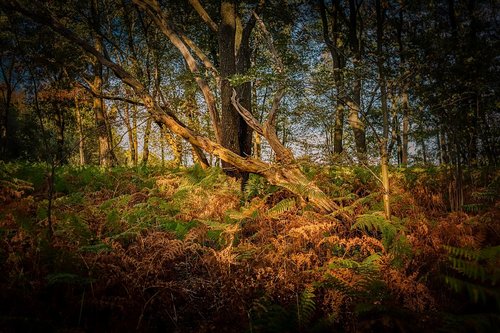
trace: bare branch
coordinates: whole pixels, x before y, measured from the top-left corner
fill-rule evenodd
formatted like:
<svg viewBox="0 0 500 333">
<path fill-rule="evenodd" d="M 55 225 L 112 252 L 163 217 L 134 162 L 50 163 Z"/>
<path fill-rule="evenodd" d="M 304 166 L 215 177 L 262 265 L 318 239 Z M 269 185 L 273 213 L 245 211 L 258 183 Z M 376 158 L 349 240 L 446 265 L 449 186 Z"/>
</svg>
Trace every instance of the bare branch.
<svg viewBox="0 0 500 333">
<path fill-rule="evenodd" d="M 216 23 L 214 22 L 206 11 L 198 0 L 188 0 L 192 7 L 193 7 L 203 20 L 209 27 L 212 31 L 216 32 L 218 31 L 218 27 Z"/>
<path fill-rule="evenodd" d="M 207 69 L 212 73 L 217 81 L 220 80 L 220 76 L 218 71 L 212 63 L 206 54 L 188 37 L 182 32 L 177 31 L 177 34 L 181 37 L 184 42 L 196 55 L 202 62 Z"/>
<path fill-rule="evenodd" d="M 277 71 L 280 75 L 284 73 L 284 65 L 282 60 L 279 54 L 274 45 L 274 42 L 271 34 L 270 34 L 261 18 L 258 15 L 254 10 L 253 14 L 260 28 L 264 34 L 266 38 L 267 45 L 275 63 Z"/>
<path fill-rule="evenodd" d="M 111 100 L 125 102 L 131 104 L 141 106 L 146 106 L 142 103 L 134 100 L 119 96 L 113 96 L 95 93 L 90 87 L 85 86 L 85 85 L 80 83 L 79 85 L 89 92 L 93 97 L 104 98 L 102 99 Z"/>
<path fill-rule="evenodd" d="M 279 109 L 279 106 L 284 95 L 285 90 L 283 87 L 279 87 L 273 98 L 273 101 L 271 109 L 269 113 L 266 121 L 265 124 L 269 124 L 273 126 L 275 125 L 275 121 L 276 115 Z"/>
<path fill-rule="evenodd" d="M 216 106 L 215 98 L 208 84 L 199 74 L 199 70 L 196 61 L 186 45 L 179 36 L 169 25 L 166 18 L 159 5 L 157 0 L 134 0 L 132 1 L 145 11 L 155 22 L 162 31 L 169 39 L 174 46 L 178 49 L 185 60 L 189 69 L 195 76 L 195 80 L 203 94 L 214 129 L 217 142 L 221 143 L 220 122 L 219 115 Z"/>
<path fill-rule="evenodd" d="M 233 93 L 231 98 L 232 104 L 248 125 L 259 134 L 263 136 L 264 136 L 264 131 L 261 124 L 258 121 L 248 110 L 241 105 L 237 99 L 237 93 L 235 89 L 233 87 Z"/>
</svg>

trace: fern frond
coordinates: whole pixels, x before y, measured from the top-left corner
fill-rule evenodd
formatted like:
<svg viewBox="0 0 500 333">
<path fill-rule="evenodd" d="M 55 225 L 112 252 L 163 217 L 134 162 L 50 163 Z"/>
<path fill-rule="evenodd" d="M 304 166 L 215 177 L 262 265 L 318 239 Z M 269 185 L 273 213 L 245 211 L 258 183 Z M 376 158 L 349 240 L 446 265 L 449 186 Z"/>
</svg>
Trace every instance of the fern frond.
<svg viewBox="0 0 500 333">
<path fill-rule="evenodd" d="M 279 202 L 274 206 L 267 211 L 268 216 L 276 216 L 281 214 L 287 211 L 289 211 L 295 208 L 296 206 L 296 202 L 294 198 L 289 198 L 282 200 Z"/>
<path fill-rule="evenodd" d="M 494 201 L 498 195 L 497 191 L 496 191 L 493 189 L 487 188 L 486 190 L 482 191 L 478 191 L 472 192 L 471 196 L 476 199 L 488 201 Z"/>
<path fill-rule="evenodd" d="M 478 250 L 467 248 L 460 248 L 446 245 L 442 247 L 449 252 L 448 253 L 452 256 L 469 260 L 478 260 L 480 256 L 480 254 Z"/>
<path fill-rule="evenodd" d="M 457 293 L 466 292 L 471 300 L 475 303 L 482 302 L 487 302 L 488 297 L 492 297 L 498 301 L 499 301 L 499 296 L 498 291 L 483 286 L 473 282 L 471 282 L 451 276 L 445 274 L 444 279 L 445 283 L 454 291 Z"/>
<path fill-rule="evenodd" d="M 467 248 L 463 248 L 448 246 L 442 246 L 449 254 L 448 259 L 451 263 L 454 270 L 471 279 L 478 280 L 479 278 L 483 282 L 489 281 L 494 286 L 500 277 L 500 270 L 498 267 L 498 263 L 500 259 L 500 246 L 487 247 L 479 250 Z"/>
<path fill-rule="evenodd" d="M 470 204 L 466 204 L 462 205 L 462 209 L 466 212 L 471 213 L 478 213 L 484 206 L 483 204 L 477 203 L 474 203 Z"/>
<path fill-rule="evenodd" d="M 486 279 L 486 271 L 484 267 L 480 265 L 476 262 L 472 262 L 454 257 L 449 258 L 452 264 L 452 268 L 461 273 L 467 277 L 476 280 L 480 279 L 483 283 Z"/>
<path fill-rule="evenodd" d="M 252 200 L 251 204 L 245 207 L 242 207 L 239 211 L 233 210 L 227 212 L 227 216 L 232 219 L 237 220 L 241 220 L 249 218 L 255 218 L 259 216 L 259 210 L 265 203 L 268 198 L 269 198 L 270 194 L 267 194 L 261 198 Z"/>
<path fill-rule="evenodd" d="M 500 293 L 497 288 L 493 289 L 488 287 L 495 286 L 500 277 L 500 270 L 498 266 L 500 255 L 500 246 L 489 247 L 479 250 L 467 248 L 461 248 L 449 246 L 444 246 L 448 253 L 449 268 L 458 273 L 453 276 L 447 274 L 444 275 L 444 281 L 452 290 L 458 293 L 463 292 L 467 292 L 471 300 L 476 303 L 480 301 L 486 302 L 488 298 L 492 298 L 496 300 L 497 304 L 500 304 Z"/>
<path fill-rule="evenodd" d="M 299 327 L 303 327 L 308 324 L 309 324 L 316 310 L 316 304 L 314 300 L 315 296 L 313 287 L 307 287 L 300 295 L 297 300 L 297 319 Z"/>
<path fill-rule="evenodd" d="M 403 230 L 403 226 L 393 223 L 385 218 L 381 213 L 376 212 L 371 214 L 365 214 L 358 216 L 355 223 L 351 226 L 351 230 L 356 229 L 367 231 L 371 231 L 373 230 L 381 232 L 384 245 L 386 249 L 390 247 L 395 239 L 399 231 Z"/>
<path fill-rule="evenodd" d="M 500 326 L 500 315 L 496 313 L 485 313 L 463 314 L 458 315 L 449 313 L 442 314 L 444 326 L 439 330 L 442 332 L 456 333 L 461 332 L 493 332 L 497 331 Z"/>
</svg>

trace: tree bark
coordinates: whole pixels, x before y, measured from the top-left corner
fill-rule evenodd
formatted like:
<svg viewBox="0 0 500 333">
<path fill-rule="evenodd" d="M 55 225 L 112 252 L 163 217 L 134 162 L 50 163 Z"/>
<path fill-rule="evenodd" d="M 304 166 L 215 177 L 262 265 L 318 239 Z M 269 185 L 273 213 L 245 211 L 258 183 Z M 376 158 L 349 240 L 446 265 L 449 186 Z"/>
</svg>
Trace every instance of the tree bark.
<svg viewBox="0 0 500 333">
<path fill-rule="evenodd" d="M 127 129 L 127 134 L 129 146 L 128 152 L 129 152 L 130 163 L 134 164 L 135 156 L 136 156 L 134 140 L 131 122 L 130 111 L 130 107 L 128 103 L 125 104 L 124 113 L 124 119 L 125 125 Z"/>
<path fill-rule="evenodd" d="M 83 123 L 78 96 L 75 96 L 75 103 L 76 121 L 79 140 L 79 162 L 80 166 L 82 166 L 86 164 L 85 155 L 85 138 L 83 126 Z"/>
<path fill-rule="evenodd" d="M 243 137 L 241 131 L 244 126 L 240 123 L 244 122 L 239 114 L 231 103 L 232 87 L 229 79 L 237 73 L 236 66 L 236 50 L 235 46 L 236 30 L 236 6 L 235 1 L 222 1 L 220 10 L 221 16 L 221 22 L 219 28 L 218 40 L 219 44 L 219 62 L 220 64 L 219 71 L 221 78 L 220 97 L 221 95 L 221 110 L 220 114 L 221 124 L 221 145 L 239 155 L 242 155 L 242 146 L 245 142 L 240 142 Z M 222 161 L 222 167 L 228 175 L 238 178 L 243 178 L 239 170 L 235 169 L 232 164 Z"/>
<path fill-rule="evenodd" d="M 345 99 L 344 92 L 344 82 L 342 72 L 345 66 L 345 58 L 339 50 L 343 42 L 341 35 L 341 26 L 339 22 L 339 11 L 341 11 L 339 0 L 332 1 L 332 13 L 331 17 L 332 21 L 331 26 L 331 32 L 333 39 L 330 37 L 328 19 L 326 13 L 326 8 L 324 0 L 320 0 L 319 2 L 321 21 L 322 19 L 323 37 L 328 48 L 332 58 L 333 68 L 333 76 L 335 84 L 336 92 L 334 132 L 334 138 L 333 142 L 334 150 L 334 154 L 340 154 L 343 150 L 343 131 L 344 115 L 345 109 L 343 104 Z"/>
<path fill-rule="evenodd" d="M 379 142 L 381 154 L 381 174 L 383 189 L 383 200 L 385 216 L 387 219 L 391 219 L 390 198 L 389 167 L 388 149 L 387 149 L 389 134 L 389 114 L 387 100 L 387 87 L 385 73 L 383 46 L 384 22 L 384 12 L 381 6 L 380 0 L 376 0 L 377 28 L 377 62 L 379 79 L 381 106 L 383 118 L 383 136 L 381 142 Z"/>
<path fill-rule="evenodd" d="M 91 86 L 93 93 L 93 108 L 95 116 L 98 138 L 99 165 L 106 167 L 111 167 L 114 163 L 111 149 L 111 144 L 112 140 L 110 140 L 105 107 L 102 95 L 102 72 L 103 70 L 101 62 L 95 58 L 92 64 L 94 79 Z M 95 25 L 99 27 L 99 15 L 97 6 L 97 2 L 93 0 L 91 4 L 92 20 Z M 97 52 L 102 53 L 103 51 L 102 37 L 101 37 L 93 33 L 94 42 L 94 46 Z"/>
<path fill-rule="evenodd" d="M 170 147 L 172 151 L 174 159 L 173 160 L 173 165 L 177 167 L 181 165 L 182 161 L 183 154 L 182 151 L 182 144 L 180 140 L 179 140 L 170 133 L 170 131 L 165 128 L 162 128 L 162 132 L 163 136 Z"/>
<path fill-rule="evenodd" d="M 2 107 L 0 121 L 0 155 L 2 160 L 7 160 L 9 153 L 8 149 L 9 145 L 10 128 L 9 123 L 9 117 L 11 105 L 13 90 L 12 77 L 14 66 L 14 58 L 11 63 L 6 70 L 1 62 L 0 66 L 3 78 L 3 82 L 5 83 L 5 89 L 6 90 L 2 89 Z"/>
<path fill-rule="evenodd" d="M 358 159 L 361 163 L 365 163 L 367 159 L 366 152 L 366 144 L 365 125 L 361 120 L 359 114 L 361 110 L 361 101 L 362 81 L 361 74 L 359 71 L 361 64 L 362 50 L 360 40 L 358 37 L 358 6 L 355 0 L 349 0 L 349 42 L 351 51 L 355 57 L 353 57 L 354 73 L 355 78 L 352 87 L 352 97 L 348 99 L 349 114 L 348 119 L 351 127 L 353 131 Z"/>
<path fill-rule="evenodd" d="M 147 165 L 149 158 L 149 141 L 151 132 L 152 120 L 149 116 L 146 123 L 146 125 L 144 134 L 143 145 L 142 165 Z"/>
<path fill-rule="evenodd" d="M 402 94 L 402 106 L 403 110 L 402 131 L 402 163 L 405 167 L 408 163 L 408 156 L 409 134 L 410 125 L 409 114 L 409 104 L 408 93 L 405 85 L 405 90 Z"/>
<path fill-rule="evenodd" d="M 409 115 L 410 109 L 409 105 L 408 84 L 407 80 L 404 76 L 406 75 L 407 67 L 404 45 L 403 40 L 403 18 L 404 8 L 400 8 L 399 13 L 399 19 L 396 25 L 397 33 L 397 39 L 399 47 L 400 67 L 400 74 L 403 81 L 402 85 L 402 89 L 400 93 L 400 103 L 402 111 L 402 129 L 401 138 L 402 142 L 401 149 L 401 164 L 405 167 L 408 163 L 408 152 L 409 136 L 410 122 Z"/>
</svg>

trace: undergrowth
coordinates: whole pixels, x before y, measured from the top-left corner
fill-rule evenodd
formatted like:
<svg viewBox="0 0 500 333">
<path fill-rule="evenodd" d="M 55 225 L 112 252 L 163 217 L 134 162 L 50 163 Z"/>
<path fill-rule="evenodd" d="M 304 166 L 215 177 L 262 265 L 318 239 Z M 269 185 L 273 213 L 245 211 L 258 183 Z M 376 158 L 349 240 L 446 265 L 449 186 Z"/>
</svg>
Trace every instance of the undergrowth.
<svg viewBox="0 0 500 333">
<path fill-rule="evenodd" d="M 339 211 L 329 214 L 316 213 L 307 203 L 287 190 L 270 185 L 261 177 L 252 175 L 243 192 L 237 182 L 228 178 L 217 168 L 205 170 L 197 166 L 177 169 L 137 168 L 59 167 L 56 174 L 53 210 L 53 234 L 47 233 L 47 169 L 43 164 L 0 164 L 0 269 L 0 326 L 7 331 L 163 331 L 186 332 L 348 332 L 371 331 L 405 332 L 464 331 L 490 332 L 499 327 L 499 235 L 498 172 L 472 170 L 465 173 L 466 199 L 463 212 L 448 212 L 445 170 L 419 167 L 391 171 L 393 217 L 388 221 L 382 214 L 380 185 L 373 176 L 377 171 L 354 167 L 324 168 L 309 166 L 303 170 L 340 206 Z"/>
</svg>

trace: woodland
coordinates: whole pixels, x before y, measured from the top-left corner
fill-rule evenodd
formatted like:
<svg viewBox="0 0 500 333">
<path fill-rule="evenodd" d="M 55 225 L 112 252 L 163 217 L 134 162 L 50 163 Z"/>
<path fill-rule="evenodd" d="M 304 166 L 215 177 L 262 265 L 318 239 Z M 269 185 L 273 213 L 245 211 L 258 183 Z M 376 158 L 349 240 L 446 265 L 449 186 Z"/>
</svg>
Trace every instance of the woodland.
<svg viewBox="0 0 500 333">
<path fill-rule="evenodd" d="M 496 332 L 500 330 L 500 196 L 499 2 L 487 0 L 0 0 L 0 332 Z"/>
</svg>

